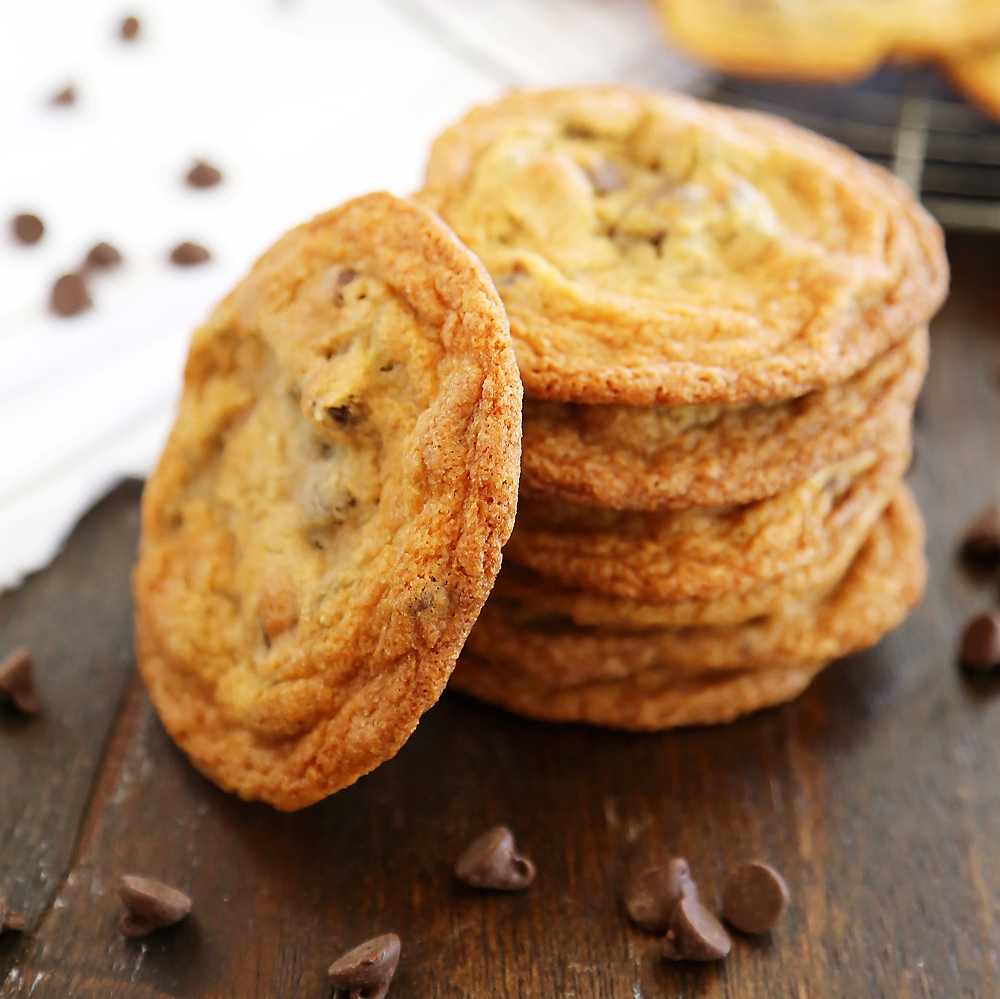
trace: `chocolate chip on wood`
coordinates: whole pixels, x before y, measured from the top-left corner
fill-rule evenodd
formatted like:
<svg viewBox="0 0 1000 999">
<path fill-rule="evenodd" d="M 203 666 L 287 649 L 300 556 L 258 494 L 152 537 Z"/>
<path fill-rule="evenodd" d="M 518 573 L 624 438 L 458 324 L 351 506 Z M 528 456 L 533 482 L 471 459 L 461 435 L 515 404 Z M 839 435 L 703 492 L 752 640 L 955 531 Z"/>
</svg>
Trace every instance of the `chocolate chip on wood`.
<svg viewBox="0 0 1000 999">
<path fill-rule="evenodd" d="M 331 964 L 327 972 L 330 982 L 336 987 L 348 991 L 351 999 L 381 999 L 385 996 L 398 964 L 400 953 L 400 939 L 396 934 L 388 933 L 371 939 L 350 950 Z"/>
<path fill-rule="evenodd" d="M 118 893 L 128 912 L 122 916 L 119 926 L 121 934 L 131 937 L 143 936 L 156 929 L 177 923 L 189 914 L 192 906 L 191 899 L 179 890 L 152 879 L 126 874 L 119 880 Z"/>
<path fill-rule="evenodd" d="M 731 939 L 719 920 L 695 898 L 689 896 L 681 900 L 674 908 L 668 932 L 661 945 L 661 955 L 668 960 L 714 961 L 724 958 L 731 950 Z"/>
<path fill-rule="evenodd" d="M 106 242 L 100 242 L 90 250 L 86 258 L 86 266 L 102 269 L 114 267 L 122 261 L 121 253 L 112 245 Z"/>
<path fill-rule="evenodd" d="M 0 892 L 0 933 L 7 931 L 22 931 L 25 927 L 25 921 L 22 915 L 15 911 L 7 907 L 4 895 Z"/>
<path fill-rule="evenodd" d="M 197 160 L 186 176 L 187 183 L 191 186 L 201 188 L 214 186 L 222 180 L 221 170 L 203 161 Z"/>
<path fill-rule="evenodd" d="M 38 712 L 39 706 L 34 686 L 32 658 L 26 647 L 19 647 L 9 654 L 0 664 L 0 702 L 11 702 L 18 711 L 28 714 Z"/>
<path fill-rule="evenodd" d="M 779 872 L 764 862 L 756 861 L 742 865 L 728 875 L 723 885 L 722 915 L 734 927 L 746 933 L 756 934 L 766 932 L 777 925 L 790 899 L 787 885 Z"/>
<path fill-rule="evenodd" d="M 668 929 L 674 908 L 685 897 L 698 897 L 697 885 L 691 877 L 688 862 L 678 856 L 665 865 L 658 865 L 645 870 L 628 880 L 622 890 L 622 899 L 629 917 L 635 924 L 653 932 L 664 932 Z"/>
<path fill-rule="evenodd" d="M 974 670 L 989 670 L 1000 666 L 1000 612 L 988 612 L 974 617 L 967 623 L 962 636 L 960 652 L 961 663 Z"/>
<path fill-rule="evenodd" d="M 182 242 L 172 252 L 170 258 L 173 263 L 182 266 L 190 266 L 202 263 L 210 259 L 210 253 L 206 248 L 191 242 Z"/>
<path fill-rule="evenodd" d="M 91 307 L 92 303 L 83 278 L 78 273 L 70 273 L 62 276 L 56 281 L 51 294 L 50 302 L 52 310 L 62 317 L 69 317 L 75 315 Z"/>
<path fill-rule="evenodd" d="M 992 506 L 981 514 L 966 531 L 960 551 L 962 560 L 968 568 L 978 572 L 992 572 L 1000 568 L 1000 507 Z"/>
<path fill-rule="evenodd" d="M 455 869 L 456 876 L 471 887 L 505 890 L 516 890 L 527 888 L 535 879 L 536 869 L 532 861 L 516 851 L 514 836 L 509 828 L 498 826 L 487 831 L 470 844 L 460 858 Z"/>
<path fill-rule="evenodd" d="M 28 213 L 16 215 L 12 220 L 12 229 L 15 239 L 23 244 L 28 245 L 38 242 L 44 234 L 44 225 L 38 216 Z"/>
</svg>

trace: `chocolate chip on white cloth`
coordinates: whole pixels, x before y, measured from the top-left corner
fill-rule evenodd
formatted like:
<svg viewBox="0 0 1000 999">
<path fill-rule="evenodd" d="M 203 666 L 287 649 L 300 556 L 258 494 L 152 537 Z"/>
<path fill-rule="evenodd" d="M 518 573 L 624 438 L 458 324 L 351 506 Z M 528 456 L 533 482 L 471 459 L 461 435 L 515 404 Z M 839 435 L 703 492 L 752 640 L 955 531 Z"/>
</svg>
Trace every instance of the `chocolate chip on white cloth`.
<svg viewBox="0 0 1000 999">
<path fill-rule="evenodd" d="M 190 266 L 200 264 L 210 259 L 210 252 L 201 245 L 190 242 L 183 242 L 173 249 L 170 256 L 172 262 L 181 266 Z"/>
<path fill-rule="evenodd" d="M 215 186 L 222 180 L 222 174 L 217 168 L 199 159 L 185 176 L 189 185 L 200 188 Z"/>
<path fill-rule="evenodd" d="M 120 34 L 123 39 L 129 41 L 133 40 L 137 37 L 140 27 L 140 23 L 136 17 L 132 16 L 128 16 L 122 22 L 120 28 Z"/>
<path fill-rule="evenodd" d="M 670 960 L 714 961 L 723 959 L 731 950 L 731 939 L 718 919 L 696 898 L 690 896 L 682 899 L 675 907 L 668 932 L 661 945 L 661 956 Z"/>
<path fill-rule="evenodd" d="M 87 266 L 101 269 L 113 267 L 120 263 L 122 259 L 120 252 L 112 244 L 105 242 L 99 242 L 87 253 L 86 262 Z"/>
<path fill-rule="evenodd" d="M 55 94 L 51 99 L 50 104 L 58 106 L 71 106 L 75 104 L 76 98 L 76 87 L 71 84 Z"/>
<path fill-rule="evenodd" d="M 38 216 L 28 213 L 23 213 L 14 217 L 11 222 L 13 234 L 18 241 L 26 245 L 34 244 L 40 240 L 44 233 L 44 225 Z"/>
<path fill-rule="evenodd" d="M 766 932 L 777 925 L 790 899 L 787 885 L 778 871 L 762 861 L 754 861 L 740 866 L 726 877 L 723 887 L 722 900 L 722 916 L 734 927 L 746 933 L 757 934 Z"/>
<path fill-rule="evenodd" d="M 675 857 L 668 864 L 651 867 L 630 878 L 622 888 L 622 899 L 630 919 L 638 925 L 653 932 L 665 932 L 669 926 L 674 907 L 682 898 L 690 896 L 698 897 L 697 885 L 691 877 L 688 862 L 683 858 Z"/>
<path fill-rule="evenodd" d="M 536 869 L 532 861 L 516 851 L 513 833 L 506 826 L 496 826 L 474 840 L 465 850 L 456 865 L 455 872 L 457 877 L 471 887 L 505 890 L 516 890 L 527 888 L 535 879 Z"/>
<path fill-rule="evenodd" d="M 177 923 L 189 914 L 192 906 L 191 900 L 185 893 L 153 879 L 132 875 L 121 876 L 117 891 L 128 912 L 121 918 L 119 929 L 123 935 L 133 937 L 145 935 L 156 929 Z"/>
<path fill-rule="evenodd" d="M 83 278 L 77 273 L 70 273 L 62 276 L 55 282 L 51 295 L 50 302 L 52 309 L 60 316 L 69 317 L 77 314 L 91 307 L 92 303 Z"/>
<path fill-rule="evenodd" d="M 334 986 L 347 991 L 352 999 L 382 999 L 386 994 L 398 964 L 400 953 L 400 939 L 396 934 L 388 933 L 373 938 L 348 951 L 331 964 L 327 973 L 329 979 Z"/>
</svg>

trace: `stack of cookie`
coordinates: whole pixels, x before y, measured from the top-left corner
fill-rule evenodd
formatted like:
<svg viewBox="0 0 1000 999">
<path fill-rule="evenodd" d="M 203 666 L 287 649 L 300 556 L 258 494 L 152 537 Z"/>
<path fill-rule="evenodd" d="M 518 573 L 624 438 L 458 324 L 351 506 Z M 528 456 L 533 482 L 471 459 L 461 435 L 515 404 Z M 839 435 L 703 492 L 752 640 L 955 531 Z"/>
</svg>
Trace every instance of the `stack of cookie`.
<svg viewBox="0 0 1000 999">
<path fill-rule="evenodd" d="M 945 296 L 948 275 L 940 230 L 901 184 L 852 153 L 778 120 L 668 95 L 614 87 L 511 94 L 470 114 L 435 142 L 420 200 L 437 210 L 486 265 L 505 303 L 525 390 L 521 500 L 504 567 L 453 676 L 452 686 L 530 716 L 641 729 L 723 721 L 795 697 L 830 660 L 873 644 L 901 621 L 923 592 L 922 520 L 901 479 L 909 460 L 912 410 L 927 364 L 927 323 Z"/>
</svg>

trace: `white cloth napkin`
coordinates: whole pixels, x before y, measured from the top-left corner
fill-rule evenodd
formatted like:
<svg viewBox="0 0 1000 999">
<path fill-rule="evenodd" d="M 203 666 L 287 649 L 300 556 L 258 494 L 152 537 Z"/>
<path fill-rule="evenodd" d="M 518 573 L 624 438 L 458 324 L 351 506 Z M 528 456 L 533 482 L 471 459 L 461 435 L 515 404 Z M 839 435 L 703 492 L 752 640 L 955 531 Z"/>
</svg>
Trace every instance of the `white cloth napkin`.
<svg viewBox="0 0 1000 999">
<path fill-rule="evenodd" d="M 664 53 L 642 0 L 182 0 L 94 1 L 34 0 L 5 6 L 0 16 L 5 53 L 0 67 L 0 222 L 20 212 L 37 212 L 47 226 L 42 242 L 26 248 L 0 233 L 0 590 L 48 562 L 80 514 L 116 481 L 151 469 L 171 424 L 189 332 L 268 245 L 288 228 L 353 195 L 384 188 L 403 196 L 418 186 L 432 136 L 475 103 L 493 99 L 511 82 L 533 84 L 615 78 L 679 85 L 692 79 L 692 68 Z M 93 309 L 70 319 L 55 318 L 46 306 L 56 276 L 77 267 L 89 248 L 101 239 L 112 242 L 124 255 L 124 265 L 92 280 Z M 212 262 L 185 270 L 166 261 L 170 248 L 186 239 L 210 248 Z M 196 156 L 221 168 L 225 181 L 214 189 L 192 190 L 182 179 Z M 138 39 L 125 43 L 117 33 L 122 17 L 132 12 L 142 22 Z M 53 107 L 47 100 L 69 82 L 78 89 L 75 107 Z"/>
</svg>

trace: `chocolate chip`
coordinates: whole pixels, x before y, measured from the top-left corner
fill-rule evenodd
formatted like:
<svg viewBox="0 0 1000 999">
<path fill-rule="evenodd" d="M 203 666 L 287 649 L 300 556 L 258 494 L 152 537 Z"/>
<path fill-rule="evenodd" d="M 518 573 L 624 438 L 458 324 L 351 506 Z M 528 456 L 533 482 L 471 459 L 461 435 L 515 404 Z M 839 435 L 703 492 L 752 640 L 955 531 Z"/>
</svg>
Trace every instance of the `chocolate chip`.
<svg viewBox="0 0 1000 999">
<path fill-rule="evenodd" d="M 70 106 L 75 104 L 76 98 L 76 90 L 74 85 L 70 84 L 54 95 L 51 99 L 50 104 L 58 106 Z"/>
<path fill-rule="evenodd" d="M 86 258 L 86 264 L 90 267 L 102 269 L 115 266 L 121 262 L 122 258 L 120 252 L 112 245 L 106 242 L 100 242 L 90 250 Z"/>
<path fill-rule="evenodd" d="M 210 254 L 208 250 L 197 244 L 189 242 L 182 242 L 172 251 L 170 258 L 174 263 L 183 266 L 197 265 L 210 259 Z"/>
<path fill-rule="evenodd" d="M 358 276 L 358 272 L 352 268 L 346 266 L 339 274 L 337 280 L 338 285 L 343 286 L 352 282 Z"/>
<path fill-rule="evenodd" d="M 472 887 L 511 890 L 527 888 L 535 879 L 536 869 L 531 860 L 517 853 L 513 833 L 505 826 L 498 826 L 486 832 L 471 843 L 464 852 L 456 865 L 455 872 L 458 878 Z"/>
<path fill-rule="evenodd" d="M 371 939 L 347 952 L 330 965 L 327 973 L 329 979 L 334 986 L 348 991 L 351 999 L 381 999 L 385 996 L 398 964 L 400 953 L 400 939 L 396 934 L 388 933 Z"/>
<path fill-rule="evenodd" d="M 187 183 L 194 187 L 203 188 L 215 186 L 222 180 L 222 174 L 218 169 L 202 161 L 198 160 L 188 173 L 186 177 Z"/>
<path fill-rule="evenodd" d="M 668 864 L 655 866 L 641 872 L 630 879 L 622 889 L 622 899 L 630 919 L 638 925 L 653 932 L 666 932 L 674 908 L 683 897 L 698 897 L 697 885 L 691 877 L 688 862 L 683 858 L 678 857 L 671 860 Z"/>
<path fill-rule="evenodd" d="M 14 236 L 19 242 L 28 245 L 38 242 L 44 234 L 44 226 L 40 218 L 33 214 L 26 213 L 15 216 L 12 220 L 12 228 Z"/>
<path fill-rule="evenodd" d="M 128 912 L 122 916 L 119 926 L 121 934 L 131 937 L 142 936 L 158 928 L 174 924 L 187 916 L 191 910 L 191 899 L 180 891 L 155 880 L 132 875 L 121 876 L 118 886 L 118 893 Z"/>
<path fill-rule="evenodd" d="M 83 279 L 78 273 L 70 273 L 62 276 L 56 281 L 51 294 L 51 307 L 58 315 L 66 317 L 75 315 L 89 308 L 92 304 Z"/>
<path fill-rule="evenodd" d="M 728 875 L 723 885 L 722 902 L 722 916 L 734 927 L 746 933 L 764 933 L 777 925 L 789 901 L 790 896 L 786 882 L 776 870 L 764 862 L 757 861 L 744 864 Z"/>
<path fill-rule="evenodd" d="M 960 658 L 963 664 L 975 670 L 987 670 L 1000 666 L 1000 612 L 989 612 L 977 616 L 970 620 L 964 630 L 961 641 Z"/>
<path fill-rule="evenodd" d="M 731 950 L 731 939 L 720 922 L 695 898 L 689 896 L 681 900 L 675 907 L 668 932 L 661 945 L 661 953 L 664 958 L 671 960 L 715 961 L 724 958 Z"/>
<path fill-rule="evenodd" d="M 26 714 L 36 713 L 39 708 L 34 685 L 32 662 L 32 657 L 26 648 L 20 647 L 9 654 L 0 664 L 0 702 L 12 703 L 17 710 Z"/>
<path fill-rule="evenodd" d="M 120 28 L 120 32 L 122 39 L 131 41 L 136 38 L 139 32 L 140 24 L 137 18 L 133 16 L 128 16 L 122 22 Z"/>
<path fill-rule="evenodd" d="M 976 572 L 983 573 L 993 572 L 1000 568 L 1000 507 L 994 506 L 983 512 L 967 530 L 960 551 L 961 557 L 966 566 Z"/>
<path fill-rule="evenodd" d="M 19 913 L 7 907 L 5 897 L 0 892 L 0 933 L 7 931 L 22 931 L 25 927 L 25 920 Z"/>
<path fill-rule="evenodd" d="M 584 168 L 597 194 L 603 196 L 623 189 L 626 185 L 625 179 L 617 168 L 606 160 L 595 166 Z"/>
</svg>

